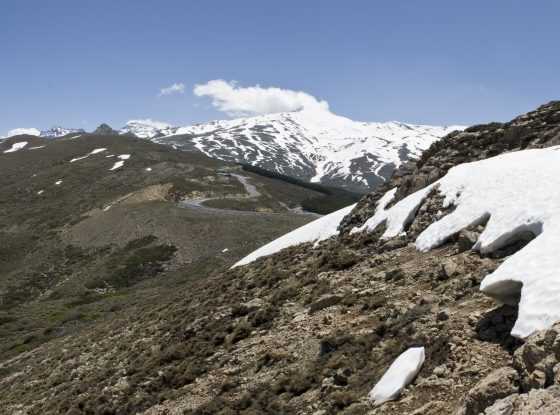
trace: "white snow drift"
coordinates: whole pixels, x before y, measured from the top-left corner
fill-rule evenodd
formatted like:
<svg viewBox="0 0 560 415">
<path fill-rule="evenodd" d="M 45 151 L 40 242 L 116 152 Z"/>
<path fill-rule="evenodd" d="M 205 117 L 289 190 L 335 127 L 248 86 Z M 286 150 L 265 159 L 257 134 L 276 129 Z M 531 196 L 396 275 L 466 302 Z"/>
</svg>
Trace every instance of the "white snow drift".
<svg viewBox="0 0 560 415">
<path fill-rule="evenodd" d="M 114 165 L 108 170 L 112 171 L 116 170 L 120 168 L 124 165 L 124 161 L 118 161 L 114 163 Z"/>
<path fill-rule="evenodd" d="M 355 205 L 351 205 L 322 217 L 290 232 L 258 249 L 234 264 L 232 268 L 247 264 L 263 256 L 268 256 L 280 251 L 285 248 L 307 242 L 315 242 L 315 246 L 320 242 L 338 234 L 338 227 L 343 218 L 353 209 Z"/>
<path fill-rule="evenodd" d="M 368 397 L 374 404 L 378 405 L 396 398 L 407 385 L 413 380 L 420 370 L 425 360 L 425 352 L 424 347 L 410 348 L 401 354 L 392 364 L 372 390 L 369 393 Z"/>
<path fill-rule="evenodd" d="M 481 291 L 505 303 L 515 303 L 520 292 L 519 313 L 518 318 L 512 330 L 512 335 L 523 338 L 538 330 L 547 328 L 560 319 L 560 256 L 557 251 L 560 244 L 560 145 L 552 148 L 519 151 L 476 162 L 463 164 L 450 169 L 446 175 L 435 183 L 403 199 L 389 209 L 385 209 L 387 203 L 379 203 L 376 213 L 359 230 L 371 230 L 383 223 L 387 226 L 382 238 L 391 238 L 401 233 L 412 220 L 419 206 L 432 189 L 436 188 L 444 197 L 444 207 L 454 206 L 454 210 L 440 218 L 421 233 L 416 240 L 417 250 L 426 251 L 438 246 L 467 226 L 488 222 L 473 249 L 486 253 L 495 251 L 517 240 L 523 234 L 529 232 L 537 237 L 501 264 L 499 268 L 484 279 L 481 284 Z M 392 189 L 383 199 L 391 200 L 396 189 Z"/>
<path fill-rule="evenodd" d="M 83 156 L 71 159 L 70 162 L 71 163 L 84 159 L 88 158 L 89 156 L 97 154 L 103 152 L 107 150 L 106 148 L 97 148 L 95 149 Z"/>
<path fill-rule="evenodd" d="M 4 153 L 10 153 L 18 151 L 24 148 L 29 143 L 26 141 L 22 141 L 24 142 L 19 142 L 12 144 L 11 148 L 7 150 L 4 151 Z"/>
<path fill-rule="evenodd" d="M 123 167 L 124 164 L 126 160 L 130 159 L 131 155 L 129 154 L 121 154 L 123 155 L 118 155 L 117 158 L 120 159 L 119 161 L 115 162 L 113 166 L 108 170 L 112 171 L 116 170 L 122 167 Z"/>
</svg>

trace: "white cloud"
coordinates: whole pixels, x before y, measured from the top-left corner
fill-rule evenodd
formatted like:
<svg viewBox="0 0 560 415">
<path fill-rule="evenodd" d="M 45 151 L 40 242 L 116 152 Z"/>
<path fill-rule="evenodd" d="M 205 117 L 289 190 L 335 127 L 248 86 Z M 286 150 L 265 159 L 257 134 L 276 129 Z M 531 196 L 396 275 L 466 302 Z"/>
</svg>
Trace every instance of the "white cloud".
<svg viewBox="0 0 560 415">
<path fill-rule="evenodd" d="M 212 99 L 212 105 L 220 111 L 224 112 L 231 116 L 246 116 L 273 113 L 297 111 L 304 108 L 309 109 L 319 109 L 328 110 L 328 103 L 325 101 L 320 101 L 311 95 L 301 91 L 296 91 L 272 87 L 264 88 L 258 85 L 249 87 L 239 87 L 235 81 L 228 82 L 224 80 L 218 79 L 209 81 L 205 84 L 196 84 L 193 90 L 194 94 L 199 97 L 206 96 Z"/>
<path fill-rule="evenodd" d="M 183 94 L 185 90 L 185 85 L 182 83 L 175 83 L 171 85 L 171 86 L 160 89 L 159 95 L 157 96 L 166 96 L 176 94 Z"/>
</svg>

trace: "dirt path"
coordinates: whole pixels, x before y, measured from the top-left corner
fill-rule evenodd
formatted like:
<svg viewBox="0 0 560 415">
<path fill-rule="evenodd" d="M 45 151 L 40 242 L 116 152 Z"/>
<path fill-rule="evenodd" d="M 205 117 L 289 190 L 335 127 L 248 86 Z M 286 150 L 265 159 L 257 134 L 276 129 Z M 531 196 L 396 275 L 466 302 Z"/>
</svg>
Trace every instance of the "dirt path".
<svg viewBox="0 0 560 415">
<path fill-rule="evenodd" d="M 208 212 L 225 213 L 246 214 L 252 215 L 256 214 L 261 215 L 265 215 L 278 214 L 276 213 L 246 211 L 208 207 L 203 204 L 204 203 L 211 200 L 226 199 L 249 199 L 258 198 L 261 194 L 255 186 L 248 182 L 248 177 L 237 174 L 231 174 L 231 176 L 236 178 L 244 187 L 248 195 L 242 196 L 226 196 L 190 199 L 186 198 L 179 202 L 180 206 L 204 210 Z"/>
<path fill-rule="evenodd" d="M 287 213 L 294 213 L 299 215 L 303 215 L 316 217 L 320 217 L 321 215 L 311 212 L 304 211 L 300 208 L 290 208 L 280 201 L 281 205 L 285 206 L 288 212 L 267 212 L 245 211 L 233 209 L 207 207 L 204 203 L 211 200 L 228 199 L 242 200 L 249 199 L 255 199 L 261 196 L 261 194 L 255 185 L 251 184 L 248 177 L 232 173 L 231 176 L 236 178 L 244 187 L 247 194 L 242 196 L 236 195 L 229 195 L 217 197 L 183 199 L 179 204 L 181 206 L 204 210 L 208 212 L 225 213 L 230 213 L 250 215 L 273 215 Z"/>
</svg>

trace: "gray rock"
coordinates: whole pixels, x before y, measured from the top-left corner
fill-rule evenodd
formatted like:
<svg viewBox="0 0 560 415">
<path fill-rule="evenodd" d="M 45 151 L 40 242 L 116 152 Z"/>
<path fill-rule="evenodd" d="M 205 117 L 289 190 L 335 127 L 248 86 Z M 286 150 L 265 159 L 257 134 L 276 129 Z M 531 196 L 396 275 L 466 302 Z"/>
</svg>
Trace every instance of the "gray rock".
<svg viewBox="0 0 560 415">
<path fill-rule="evenodd" d="M 525 394 L 509 396 L 496 402 L 485 410 L 484 415 L 556 415 L 560 413 L 560 386 L 555 385 L 545 389 L 536 389 Z"/>
<path fill-rule="evenodd" d="M 341 301 L 342 297 L 338 295 L 324 295 L 315 302 L 310 305 L 309 313 L 313 313 L 328 307 L 333 306 L 337 304 Z"/>
<path fill-rule="evenodd" d="M 442 263 L 441 268 L 440 276 L 444 279 L 447 279 L 459 273 L 459 268 L 458 264 L 454 261 L 450 259 L 448 259 Z"/>
<path fill-rule="evenodd" d="M 460 231 L 458 235 L 457 244 L 458 244 L 459 252 L 464 252 L 472 249 L 472 248 L 478 239 L 478 234 L 472 231 L 464 229 L 465 230 Z"/>
<path fill-rule="evenodd" d="M 458 415 L 478 415 L 488 407 L 492 405 L 498 400 L 518 392 L 518 386 L 519 376 L 515 369 L 511 367 L 503 367 L 493 371 L 475 385 L 468 393 L 464 401 L 462 406 L 458 412 Z"/>
</svg>

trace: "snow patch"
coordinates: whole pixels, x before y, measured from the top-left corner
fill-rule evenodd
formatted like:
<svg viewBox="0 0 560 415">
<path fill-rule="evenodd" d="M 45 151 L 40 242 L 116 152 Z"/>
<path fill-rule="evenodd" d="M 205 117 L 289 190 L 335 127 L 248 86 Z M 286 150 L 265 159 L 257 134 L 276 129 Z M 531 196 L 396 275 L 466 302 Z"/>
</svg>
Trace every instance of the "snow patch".
<svg viewBox="0 0 560 415">
<path fill-rule="evenodd" d="M 129 154 L 121 154 L 123 155 L 119 155 L 118 158 L 122 160 L 127 160 L 132 156 Z"/>
<path fill-rule="evenodd" d="M 388 401 L 396 399 L 404 388 L 414 379 L 420 370 L 425 360 L 425 351 L 424 347 L 410 348 L 401 354 L 391 365 L 368 395 L 368 399 L 378 406 Z"/>
<path fill-rule="evenodd" d="M 71 159 L 70 162 L 71 163 L 84 159 L 88 158 L 89 156 L 97 154 L 103 152 L 107 150 L 106 148 L 97 148 L 95 149 L 83 156 Z"/>
<path fill-rule="evenodd" d="M 480 288 L 482 292 L 503 302 L 514 302 L 520 291 L 519 314 L 511 333 L 515 337 L 524 338 L 536 331 L 548 328 L 560 319 L 560 256 L 558 252 L 560 241 L 560 145 L 552 148 L 527 150 L 504 154 L 488 159 L 454 167 L 442 178 L 433 184 L 407 197 L 388 209 L 379 206 L 374 216 L 361 228 L 371 230 L 383 222 L 388 226 L 381 238 L 391 238 L 404 230 L 419 206 L 432 189 L 436 189 L 444 196 L 443 207 L 455 207 L 452 211 L 434 222 L 417 237 L 416 246 L 419 251 L 427 251 L 440 245 L 466 227 L 487 222 L 485 228 L 473 248 L 484 254 L 491 253 L 517 240 L 529 232 L 536 237 L 523 248 L 509 257 L 492 273 L 485 277 Z"/>
<path fill-rule="evenodd" d="M 124 165 L 124 161 L 118 161 L 108 170 L 112 171 L 120 168 Z"/>
<path fill-rule="evenodd" d="M 338 234 L 338 227 L 343 218 L 355 207 L 355 204 L 329 214 L 292 231 L 258 249 L 234 264 L 232 268 L 250 263 L 261 257 L 271 255 L 288 247 L 308 242 L 315 242 L 316 247 L 320 242 Z"/>
<path fill-rule="evenodd" d="M 151 172 L 152 170 L 152 168 L 148 167 L 145 169 L 147 172 Z"/>
<path fill-rule="evenodd" d="M 37 193 L 37 195 L 40 195 L 44 193 L 44 190 L 39 190 Z"/>
<path fill-rule="evenodd" d="M 62 184 L 63 180 L 62 179 L 58 179 L 60 180 L 57 180 L 54 184 L 58 186 L 58 185 Z"/>
<path fill-rule="evenodd" d="M 12 153 L 20 150 L 24 148 L 28 143 L 27 141 L 22 141 L 24 142 L 19 142 L 12 144 L 11 148 L 7 150 L 4 151 L 4 153 Z"/>
<path fill-rule="evenodd" d="M 47 147 L 44 145 L 40 146 L 37 146 L 29 147 L 28 150 L 34 150 L 43 148 Z"/>
</svg>

